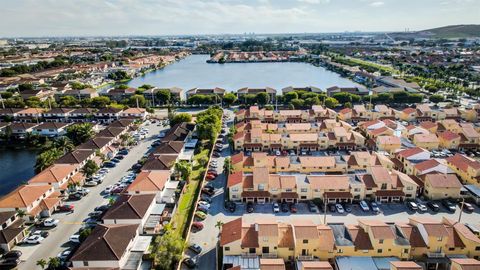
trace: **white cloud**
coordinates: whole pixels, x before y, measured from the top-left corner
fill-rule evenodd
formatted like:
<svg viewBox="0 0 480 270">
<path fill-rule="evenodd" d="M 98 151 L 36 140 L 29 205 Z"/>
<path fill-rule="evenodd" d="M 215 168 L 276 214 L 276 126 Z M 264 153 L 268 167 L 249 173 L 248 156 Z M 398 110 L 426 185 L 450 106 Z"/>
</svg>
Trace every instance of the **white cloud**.
<svg viewBox="0 0 480 270">
<path fill-rule="evenodd" d="M 302 3 L 313 4 L 328 3 L 331 1 L 329 0 L 297 0 L 297 1 Z"/>
<path fill-rule="evenodd" d="M 381 1 L 376 1 L 369 4 L 369 5 L 373 7 L 379 7 L 384 5 L 385 3 Z"/>
</svg>

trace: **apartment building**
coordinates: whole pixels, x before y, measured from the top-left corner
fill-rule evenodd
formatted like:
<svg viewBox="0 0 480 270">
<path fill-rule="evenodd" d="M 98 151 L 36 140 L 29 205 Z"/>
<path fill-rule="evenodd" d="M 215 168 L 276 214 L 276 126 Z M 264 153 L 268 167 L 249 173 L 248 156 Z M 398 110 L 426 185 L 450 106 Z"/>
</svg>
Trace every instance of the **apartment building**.
<svg viewBox="0 0 480 270">
<path fill-rule="evenodd" d="M 479 185 L 480 183 L 480 162 L 473 159 L 459 154 L 454 155 L 454 156 L 446 158 L 447 164 L 460 178 L 464 184 L 468 184 Z"/>
<path fill-rule="evenodd" d="M 235 113 L 235 120 L 238 124 L 238 122 L 254 120 L 259 120 L 263 122 L 272 123 L 278 122 L 291 123 L 310 122 L 314 122 L 323 120 L 328 119 L 335 119 L 337 115 L 335 111 L 325 107 L 318 105 L 314 105 L 311 109 L 307 110 L 281 110 L 275 111 L 267 110 L 264 108 L 261 109 L 257 106 L 251 106 L 247 109 L 241 110 Z"/>
</svg>

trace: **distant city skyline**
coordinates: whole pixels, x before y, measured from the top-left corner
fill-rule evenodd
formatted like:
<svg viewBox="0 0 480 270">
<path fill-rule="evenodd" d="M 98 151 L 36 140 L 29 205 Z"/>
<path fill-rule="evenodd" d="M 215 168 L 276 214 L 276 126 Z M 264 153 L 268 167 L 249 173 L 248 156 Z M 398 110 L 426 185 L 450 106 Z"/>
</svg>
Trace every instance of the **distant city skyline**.
<svg viewBox="0 0 480 270">
<path fill-rule="evenodd" d="M 89 0 L 18 0 L 14 1 L 0 0 L 0 37 L 81 36 L 173 35 L 206 34 L 279 33 L 319 33 L 353 31 L 373 32 L 382 31 L 403 31 L 407 29 L 414 31 L 456 24 L 480 24 L 480 1 L 472 0 L 297 0 L 122 0 L 93 1 Z"/>
</svg>

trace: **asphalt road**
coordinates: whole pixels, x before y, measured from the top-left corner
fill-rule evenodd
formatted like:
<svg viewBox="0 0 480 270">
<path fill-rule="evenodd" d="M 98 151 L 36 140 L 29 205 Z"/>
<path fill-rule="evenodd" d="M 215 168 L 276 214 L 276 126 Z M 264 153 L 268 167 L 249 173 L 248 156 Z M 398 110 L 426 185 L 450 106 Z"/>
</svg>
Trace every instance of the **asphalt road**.
<svg viewBox="0 0 480 270">
<path fill-rule="evenodd" d="M 140 159 L 143 155 L 147 153 L 152 142 L 160 131 L 166 129 L 163 127 L 158 127 L 155 123 L 146 127 L 149 129 L 148 137 L 132 148 L 129 153 L 115 168 L 111 168 L 109 172 L 104 179 L 103 183 L 95 187 L 89 187 L 91 193 L 80 200 L 75 202 L 66 202 L 69 204 L 73 204 L 75 209 L 74 213 L 69 214 L 63 213 L 54 214 L 52 217 L 61 221 L 56 228 L 49 230 L 50 234 L 40 245 L 22 245 L 14 248 L 23 252 L 21 259 L 22 261 L 18 268 L 27 270 L 38 269 L 42 269 L 35 264 L 39 259 L 47 259 L 50 257 L 55 257 L 61 252 L 72 247 L 68 240 L 70 236 L 77 232 L 81 227 L 82 221 L 87 218 L 89 213 L 97 206 L 108 203 L 108 197 L 104 197 L 101 193 L 107 185 L 111 185 L 120 180 L 122 176 L 126 175 L 129 168 Z"/>
</svg>

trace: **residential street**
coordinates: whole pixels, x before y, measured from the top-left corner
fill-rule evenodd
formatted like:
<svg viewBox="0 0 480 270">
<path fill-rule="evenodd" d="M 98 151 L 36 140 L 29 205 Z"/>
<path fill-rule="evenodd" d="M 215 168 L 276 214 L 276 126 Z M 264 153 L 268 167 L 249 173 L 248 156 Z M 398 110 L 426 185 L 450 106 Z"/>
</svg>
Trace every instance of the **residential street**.
<svg viewBox="0 0 480 270">
<path fill-rule="evenodd" d="M 49 230 L 50 234 L 40 245 L 25 245 L 17 246 L 15 249 L 23 252 L 19 269 L 31 270 L 34 269 L 42 269 L 35 264 L 39 259 L 47 259 L 50 257 L 56 257 L 60 252 L 72 246 L 68 241 L 69 237 L 75 233 L 80 229 L 83 220 L 87 218 L 89 213 L 97 206 L 108 203 L 108 198 L 103 196 L 102 192 L 106 186 L 111 185 L 118 181 L 122 176 L 126 175 L 129 168 L 148 151 L 150 145 L 156 135 L 162 130 L 167 129 L 151 123 L 148 127 L 149 131 L 148 137 L 132 148 L 129 153 L 115 168 L 111 168 L 109 172 L 104 179 L 103 183 L 95 187 L 89 187 L 90 193 L 79 201 L 66 203 L 74 205 L 75 212 L 70 214 L 66 213 L 55 214 L 51 217 L 61 220 L 59 224 L 56 228 Z"/>
</svg>

